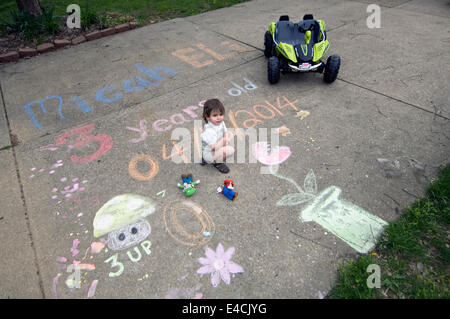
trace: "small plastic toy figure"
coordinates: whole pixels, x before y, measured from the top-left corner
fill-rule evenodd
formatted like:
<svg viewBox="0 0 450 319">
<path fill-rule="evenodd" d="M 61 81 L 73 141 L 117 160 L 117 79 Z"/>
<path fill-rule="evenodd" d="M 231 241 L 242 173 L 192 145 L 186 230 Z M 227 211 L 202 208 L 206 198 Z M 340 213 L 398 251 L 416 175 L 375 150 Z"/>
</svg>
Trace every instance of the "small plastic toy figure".
<svg viewBox="0 0 450 319">
<path fill-rule="evenodd" d="M 193 182 L 192 178 L 192 174 L 184 174 L 180 176 L 182 177 L 183 185 L 182 186 L 179 182 L 177 185 L 180 189 L 183 189 L 183 191 L 186 197 L 189 197 L 193 195 L 196 191 L 195 186 L 200 183 L 200 180 Z"/>
<path fill-rule="evenodd" d="M 219 187 L 218 186 L 217 192 L 220 193 L 221 193 L 231 200 L 234 200 L 238 195 L 238 193 L 233 190 L 234 188 L 234 184 L 232 180 L 230 179 L 228 179 L 224 181 L 224 185 L 223 188 Z"/>
</svg>

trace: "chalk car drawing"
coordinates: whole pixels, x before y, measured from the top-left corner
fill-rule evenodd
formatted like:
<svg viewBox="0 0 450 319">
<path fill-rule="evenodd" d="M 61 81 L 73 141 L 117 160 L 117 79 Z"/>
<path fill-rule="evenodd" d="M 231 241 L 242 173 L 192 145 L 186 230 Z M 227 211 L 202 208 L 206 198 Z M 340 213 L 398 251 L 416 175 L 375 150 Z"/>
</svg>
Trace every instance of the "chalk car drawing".
<svg viewBox="0 0 450 319">
<path fill-rule="evenodd" d="M 156 209 L 156 204 L 150 199 L 146 197 L 134 194 L 123 194 L 113 198 L 103 205 L 97 212 L 93 222 L 94 230 L 94 236 L 97 238 L 108 234 L 107 245 L 110 250 L 121 250 L 135 245 L 141 242 L 151 234 L 151 227 L 148 221 L 144 218 L 154 213 Z"/>
</svg>

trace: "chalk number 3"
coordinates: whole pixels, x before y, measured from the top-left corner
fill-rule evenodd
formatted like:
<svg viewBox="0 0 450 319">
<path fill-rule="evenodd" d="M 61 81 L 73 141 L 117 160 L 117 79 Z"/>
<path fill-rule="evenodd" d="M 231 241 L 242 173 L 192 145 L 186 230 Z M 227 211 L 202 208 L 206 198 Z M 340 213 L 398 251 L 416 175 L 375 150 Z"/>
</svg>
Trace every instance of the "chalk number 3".
<svg viewBox="0 0 450 319">
<path fill-rule="evenodd" d="M 119 262 L 118 261 L 118 254 L 112 255 L 109 259 L 105 260 L 105 263 L 109 263 L 111 260 L 111 268 L 115 267 L 119 267 L 118 271 L 113 273 L 114 272 L 110 272 L 109 274 L 109 277 L 115 277 L 119 276 L 123 273 L 124 269 L 124 267 L 123 263 Z"/>
<path fill-rule="evenodd" d="M 105 153 L 111 149 L 114 143 L 111 136 L 104 134 L 90 135 L 96 124 L 90 124 L 85 126 L 66 132 L 60 135 L 55 138 L 56 145 L 63 145 L 67 143 L 67 138 L 76 135 L 78 135 L 75 142 L 74 147 L 79 148 L 88 143 L 95 141 L 100 142 L 100 146 L 98 150 L 94 153 L 89 156 L 85 157 L 80 157 L 76 155 L 72 155 L 70 158 L 71 161 L 77 163 L 86 163 L 96 159 L 100 157 Z"/>
</svg>

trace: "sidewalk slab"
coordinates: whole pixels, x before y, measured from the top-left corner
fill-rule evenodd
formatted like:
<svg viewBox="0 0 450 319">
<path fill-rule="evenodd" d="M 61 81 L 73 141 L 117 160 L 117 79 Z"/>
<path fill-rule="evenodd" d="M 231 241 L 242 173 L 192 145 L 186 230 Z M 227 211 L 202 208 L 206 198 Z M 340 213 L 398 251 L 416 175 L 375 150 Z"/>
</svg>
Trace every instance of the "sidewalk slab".
<svg viewBox="0 0 450 319">
<path fill-rule="evenodd" d="M 342 198 L 387 221 L 395 220 L 399 210 L 416 200 L 409 193 L 420 195 L 427 180 L 434 175 L 440 163 L 446 160 L 447 148 L 439 142 L 446 138 L 440 133 L 429 130 L 434 124 L 433 116 L 420 110 L 403 108 L 387 98 L 340 81 L 328 87 L 325 94 L 321 76 L 316 74 L 285 76 L 282 86 L 270 86 L 259 70 L 265 66 L 265 58 L 261 57 L 238 68 L 229 70 L 181 89 L 177 89 L 130 108 L 115 112 L 82 125 L 93 125 L 92 135 L 109 135 L 114 145 L 100 156 L 85 163 L 77 163 L 70 160 L 71 156 L 88 157 L 100 147 L 94 142 L 70 149 L 77 135 L 69 136 L 66 143 L 55 150 L 39 150 L 40 146 L 51 145 L 58 134 L 53 134 L 30 141 L 16 148 L 29 210 L 34 212 L 31 220 L 46 297 L 69 298 L 86 298 L 92 285 L 96 284 L 94 298 L 191 298 L 200 293 L 205 298 L 318 298 L 319 292 L 325 296 L 332 288 L 339 262 L 357 254 L 350 246 L 316 223 L 303 223 L 298 219 L 303 206 L 276 206 L 282 196 L 296 191 L 291 183 L 270 174 L 260 174 L 262 165 L 258 163 L 230 164 L 231 174 L 222 175 L 212 167 L 186 163 L 175 164 L 169 157 L 174 147 L 171 138 L 174 128 L 187 128 L 193 136 L 193 120 L 201 116 L 201 109 L 191 109 L 196 116 L 165 131 L 152 130 L 154 122 L 181 112 L 187 107 L 214 95 L 223 101 L 228 112 L 233 112 L 240 127 L 250 116 L 241 109 L 255 115 L 253 107 L 266 101 L 277 105 L 276 98 L 285 96 L 300 109 L 311 113 L 302 120 L 296 117 L 296 110 L 288 105 L 280 111 L 284 115 L 265 113 L 257 127 L 270 129 L 285 125 L 292 133 L 280 138 L 280 144 L 291 147 L 292 156 L 279 167 L 278 174 L 294 181 L 303 187 L 303 181 L 310 170 L 314 171 L 319 192 L 332 185 L 342 188 Z M 151 253 L 147 254 L 141 243 L 126 249 L 116 251 L 104 249 L 95 255 L 91 249 L 92 244 L 107 240 L 106 236 L 94 237 L 93 221 L 101 206 L 116 196 L 129 193 L 137 194 L 152 199 L 157 205 L 156 212 L 145 218 L 151 224 L 151 233 L 146 240 L 151 242 Z M 196 259 L 204 257 L 206 246 L 215 250 L 219 242 L 226 248 L 235 247 L 234 261 L 246 270 L 232 278 L 229 286 L 222 282 L 217 288 L 212 286 L 209 275 L 201 277 L 196 272 L 201 266 Z M 199 246 L 189 246 L 203 228 L 181 203 L 186 198 L 176 186 L 181 174 L 189 172 L 200 181 L 197 193 L 189 200 L 201 208 L 203 220 L 211 236 L 205 236 Z M 80 289 L 70 289 L 65 282 L 70 275 L 65 269 L 75 261 L 84 264 Z M 385 177 L 377 158 L 401 159 L 401 175 L 394 179 Z M 214 191 L 226 178 L 232 178 L 239 193 L 238 200 L 232 202 Z M 228 93 L 233 83 L 242 84 L 244 76 L 257 87 L 234 97 Z M 420 179 L 408 163 L 408 157 L 428 166 Z M 147 136 L 138 142 L 141 133 L 127 128 L 138 128 L 142 119 L 147 121 Z M 131 169 L 132 159 L 142 154 L 146 156 Z M 155 176 L 140 181 L 136 176 L 144 177 L 154 169 Z M 188 234 L 176 236 L 176 227 L 183 229 Z M 234 126 L 228 117 L 225 122 L 230 129 Z M 38 184 L 42 186 L 39 192 L 34 191 Z M 131 286 L 139 289 L 122 289 Z"/>
<path fill-rule="evenodd" d="M 5 299 L 14 298 L 43 298 L 38 274 L 38 270 L 33 247 L 34 243 L 30 234 L 28 227 L 28 217 L 24 206 L 20 188 L 14 163 L 13 151 L 9 149 L 0 151 L 0 173 L 2 177 L 0 180 L 0 186 L 2 190 L 0 194 L 0 240 L 1 244 L 0 255 L 2 262 L 0 266 L 0 298 Z"/>
<path fill-rule="evenodd" d="M 450 68 L 450 54 L 441 43 L 447 42 L 446 33 L 442 31 L 442 27 L 448 24 L 448 19 L 436 16 L 425 15 L 396 8 L 383 11 L 380 29 L 367 29 L 365 19 L 353 25 L 346 25 L 330 35 L 334 40 L 334 46 L 332 52 L 342 56 L 342 67 L 338 78 L 402 101 L 446 118 L 450 119 L 449 92 L 445 88 Z M 426 30 L 417 23 L 411 22 L 419 20 L 427 26 Z M 391 31 L 395 29 L 395 37 Z"/>
<path fill-rule="evenodd" d="M 403 209 L 424 194 L 424 188 L 448 161 L 450 129 L 448 123 L 448 90 L 441 90 L 448 70 L 438 64 L 406 65 L 399 54 L 417 60 L 416 44 L 424 40 L 426 53 L 435 52 L 445 62 L 449 55 L 439 44 L 444 35 L 435 32 L 444 19 L 406 9 L 383 7 L 382 29 L 372 30 L 365 27 L 367 3 L 352 1 L 282 1 L 257 0 L 191 17 L 154 24 L 0 67 L 4 103 L 12 132 L 20 143 L 11 150 L 0 151 L 6 192 L 0 199 L 8 204 L 1 210 L 0 227 L 8 221 L 2 258 L 9 261 L 0 270 L 0 278 L 7 278 L 7 286 L 14 286 L 5 297 L 18 298 L 25 295 L 40 298 L 212 298 L 322 298 L 333 288 L 339 264 L 368 251 L 358 248 L 373 241 L 366 226 L 396 220 Z M 324 84 L 322 74 L 286 74 L 275 86 L 267 82 L 267 60 L 262 51 L 262 39 L 268 23 L 286 12 L 319 13 L 330 28 L 331 52 L 343 56 L 339 78 L 331 85 Z M 238 150 L 228 174 L 221 174 L 212 165 L 202 166 L 194 162 L 199 153 L 196 124 L 202 126 L 202 105 L 208 98 L 218 98 L 225 104 L 227 129 L 237 129 L 234 145 Z M 271 147 L 259 153 L 259 162 L 250 156 L 255 140 L 238 134 L 252 127 Z M 181 175 L 190 173 L 200 181 L 195 194 L 187 199 L 177 185 L 182 182 Z M 238 198 L 232 202 L 215 190 L 227 179 L 233 179 Z M 227 269 L 236 273 L 228 278 L 221 262 L 221 245 L 236 266 Z M 275 164 L 277 149 L 285 157 L 273 174 L 260 162 Z M 336 197 L 331 206 L 320 206 L 321 199 L 331 193 Z M 385 43 L 395 52 L 387 66 L 375 62 L 391 54 Z M 271 138 L 270 129 L 279 129 L 279 143 Z M 211 271 L 223 270 L 217 282 L 212 281 Z M 22 280 L 31 277 L 30 289 L 24 292 Z M 396 46 L 389 35 L 395 32 L 401 37 Z M 425 21 L 425 31 L 415 26 L 416 20 Z M 418 35 L 409 35 L 406 25 Z M 430 30 L 430 37 L 421 39 Z"/>
</svg>

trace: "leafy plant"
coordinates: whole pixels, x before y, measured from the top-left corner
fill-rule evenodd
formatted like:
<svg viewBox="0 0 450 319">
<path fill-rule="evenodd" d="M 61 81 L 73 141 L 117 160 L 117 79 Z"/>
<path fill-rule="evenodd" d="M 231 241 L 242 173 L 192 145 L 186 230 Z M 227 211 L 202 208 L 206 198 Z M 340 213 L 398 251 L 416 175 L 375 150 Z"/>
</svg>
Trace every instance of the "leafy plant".
<svg viewBox="0 0 450 319">
<path fill-rule="evenodd" d="M 21 12 L 14 10 L 10 12 L 11 21 L 5 23 L 6 31 L 9 33 L 17 33 L 25 39 L 30 40 L 39 32 L 39 28 L 38 19 L 26 11 Z"/>
<path fill-rule="evenodd" d="M 52 8 L 44 8 L 43 13 L 40 18 L 40 22 L 42 30 L 47 33 L 52 34 L 56 34 L 60 29 L 60 25 L 58 22 L 58 17 L 54 15 L 54 9 Z"/>
<path fill-rule="evenodd" d="M 100 29 L 105 29 L 109 27 L 110 25 L 109 19 L 106 13 L 104 11 L 99 18 L 99 23 Z"/>
<path fill-rule="evenodd" d="M 83 28 L 83 29 L 87 30 L 91 26 L 99 23 L 99 17 L 96 12 L 89 9 L 85 9 L 87 10 L 81 11 L 81 24 Z"/>
<path fill-rule="evenodd" d="M 3 22 L 3 29 L 8 33 L 16 33 L 26 40 L 30 41 L 40 35 L 54 34 L 59 31 L 60 27 L 58 19 L 54 14 L 54 9 L 49 7 L 43 8 L 43 14 L 38 17 L 33 16 L 33 15 L 26 11 L 19 12 L 21 11 L 14 10 L 10 12 L 10 21 Z"/>
</svg>

